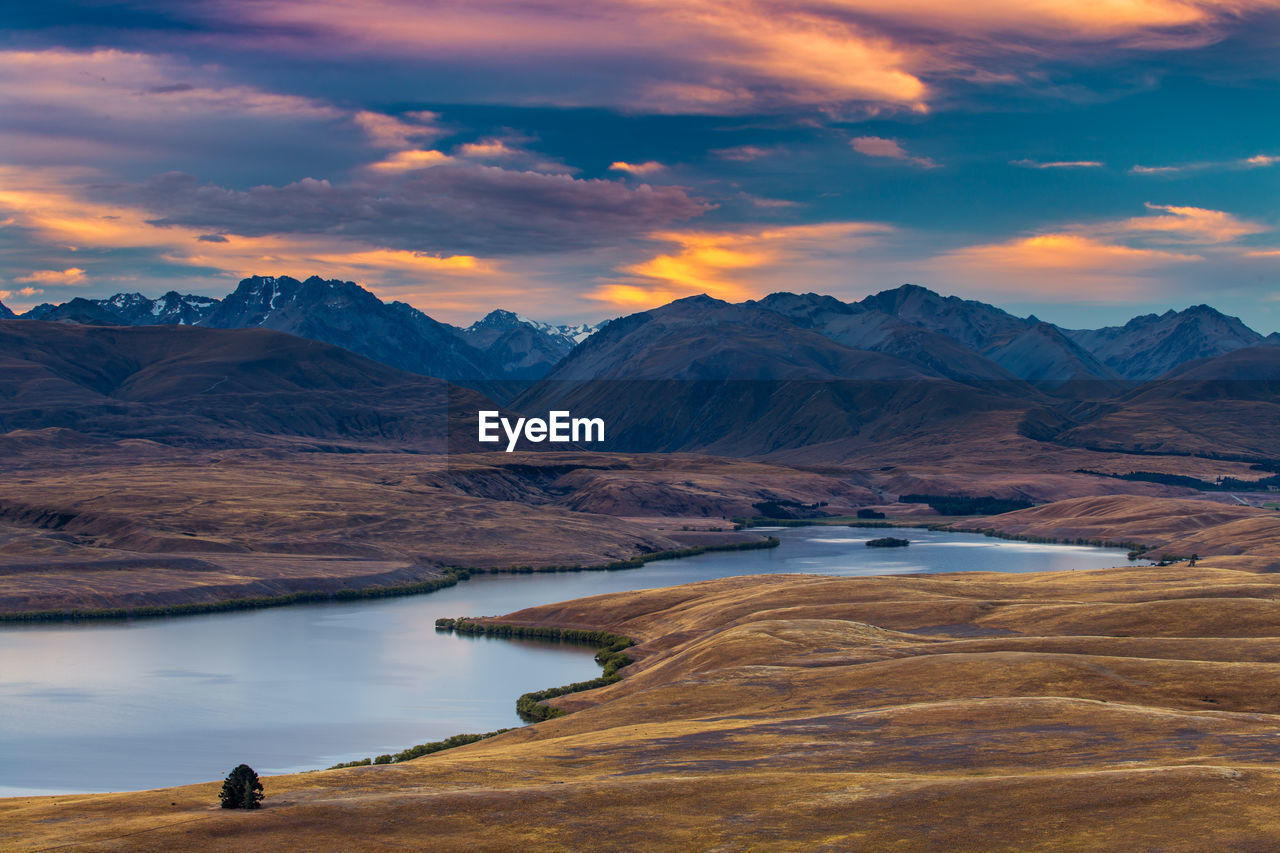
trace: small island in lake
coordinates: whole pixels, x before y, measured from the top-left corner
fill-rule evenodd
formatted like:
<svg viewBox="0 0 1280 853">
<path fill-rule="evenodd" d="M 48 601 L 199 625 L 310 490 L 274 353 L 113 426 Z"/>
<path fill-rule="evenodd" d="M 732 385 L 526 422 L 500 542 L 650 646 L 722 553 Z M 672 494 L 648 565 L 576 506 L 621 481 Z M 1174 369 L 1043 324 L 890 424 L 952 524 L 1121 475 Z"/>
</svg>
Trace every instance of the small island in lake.
<svg viewBox="0 0 1280 853">
<path fill-rule="evenodd" d="M 884 537 L 870 540 L 865 543 L 867 547 L 889 548 L 894 547 L 905 547 L 909 545 L 909 540 L 895 537 Z"/>
</svg>

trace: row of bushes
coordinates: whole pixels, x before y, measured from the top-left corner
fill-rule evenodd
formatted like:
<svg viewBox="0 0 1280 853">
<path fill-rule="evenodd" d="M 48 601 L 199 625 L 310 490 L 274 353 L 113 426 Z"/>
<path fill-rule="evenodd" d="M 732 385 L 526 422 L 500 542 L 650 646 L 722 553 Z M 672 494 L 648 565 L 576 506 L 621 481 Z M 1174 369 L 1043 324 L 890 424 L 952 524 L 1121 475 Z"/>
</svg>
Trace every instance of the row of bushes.
<svg viewBox="0 0 1280 853">
<path fill-rule="evenodd" d="M 977 497 L 957 495 L 904 494 L 898 497 L 901 503 L 922 503 L 927 504 L 940 515 L 994 515 L 1029 508 L 1034 505 L 1029 501 L 1018 499 L 1009 499 L 986 496 Z"/>
<path fill-rule="evenodd" d="M 822 516 L 820 509 L 829 505 L 825 501 L 806 504 L 792 500 L 770 500 L 753 503 L 752 507 L 765 519 L 790 520 Z"/>
<path fill-rule="evenodd" d="M 1231 477 L 1220 477 L 1215 481 L 1208 481 L 1188 476 L 1145 471 L 1132 471 L 1125 474 L 1109 473 L 1083 468 L 1074 472 L 1129 481 L 1146 482 L 1190 488 L 1205 491 L 1266 491 L 1273 487 L 1280 487 L 1280 475 L 1263 478 L 1256 481 L 1246 481 Z M 1256 464 L 1250 467 L 1255 470 L 1271 471 L 1273 466 Z"/>
<path fill-rule="evenodd" d="M 596 689 L 617 683 L 622 677 L 616 673 L 585 681 L 524 694 L 518 698 L 516 705 L 517 714 L 526 722 L 533 723 L 565 715 L 568 711 L 545 704 L 545 700 L 573 693 Z"/>
<path fill-rule="evenodd" d="M 615 683 L 622 678 L 618 671 L 633 661 L 624 651 L 635 644 L 631 638 L 605 631 L 561 628 L 546 626 L 524 626 L 504 623 L 482 622 L 464 618 L 456 619 L 442 618 L 435 621 L 437 631 L 454 632 L 459 634 L 589 644 L 597 646 L 595 661 L 604 668 L 602 675 L 595 679 L 523 694 L 517 701 L 516 710 L 521 719 L 527 722 L 535 722 L 564 715 L 566 711 L 544 704 L 546 699 L 593 689 Z"/>
<path fill-rule="evenodd" d="M 436 619 L 435 627 L 439 631 L 454 632 L 459 634 L 597 645 L 595 659 L 604 669 L 603 675 L 596 679 L 524 694 L 517 701 L 517 714 L 526 722 L 535 722 L 564 715 L 566 711 L 542 704 L 547 699 L 608 685 L 621 679 L 617 671 L 632 661 L 624 650 L 635 644 L 631 638 L 608 632 L 538 626 L 523 626 L 500 623 L 479 622 L 472 619 Z M 416 745 L 394 754 L 387 754 L 336 764 L 328 769 L 400 763 L 448 749 L 467 745 L 511 730 L 504 728 L 481 734 L 458 734 L 443 740 Z"/>
<path fill-rule="evenodd" d="M 498 730 L 481 734 L 457 734 L 443 740 L 416 745 L 395 754 L 385 754 L 372 758 L 367 758 L 336 764 L 327 769 L 338 769 L 361 766 L 380 765 L 403 762 L 426 755 L 453 748 L 470 744 L 511 730 L 504 728 Z"/>
</svg>

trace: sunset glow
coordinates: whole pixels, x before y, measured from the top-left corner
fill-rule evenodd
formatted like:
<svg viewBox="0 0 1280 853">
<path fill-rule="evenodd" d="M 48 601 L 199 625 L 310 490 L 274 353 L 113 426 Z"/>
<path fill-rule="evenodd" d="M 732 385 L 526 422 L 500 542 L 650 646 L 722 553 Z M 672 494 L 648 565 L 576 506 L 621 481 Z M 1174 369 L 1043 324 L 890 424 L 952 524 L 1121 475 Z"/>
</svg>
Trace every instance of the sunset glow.
<svg viewBox="0 0 1280 853">
<path fill-rule="evenodd" d="M 819 291 L 850 299 L 909 281 L 968 297 L 1018 294 L 1019 305 L 1067 324 L 1102 325 L 1139 311 L 1198 301 L 1206 286 L 1267 331 L 1280 326 L 1275 304 L 1280 149 L 1261 118 L 1272 113 L 1280 0 L 1135 0 L 942 3 L 935 0 L 842 0 L 804 7 L 766 2 L 615 0 L 590 6 L 497 1 L 439 6 L 408 1 L 184 0 L 160 11 L 148 5 L 17 13 L 0 61 L 0 236 L 0 299 L 19 312 L 43 301 L 173 289 L 220 296 L 248 273 L 348 277 L 448 321 L 465 322 L 498 306 L 557 321 L 594 320 L 698 292 L 736 301 L 778 290 Z"/>
</svg>

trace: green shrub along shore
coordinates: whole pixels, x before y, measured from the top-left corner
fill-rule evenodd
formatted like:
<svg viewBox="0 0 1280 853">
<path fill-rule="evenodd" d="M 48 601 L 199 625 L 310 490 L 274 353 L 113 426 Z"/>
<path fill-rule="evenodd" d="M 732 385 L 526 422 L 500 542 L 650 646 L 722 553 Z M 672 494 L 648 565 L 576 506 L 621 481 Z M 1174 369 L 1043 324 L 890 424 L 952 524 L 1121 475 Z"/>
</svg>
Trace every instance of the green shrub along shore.
<svg viewBox="0 0 1280 853">
<path fill-rule="evenodd" d="M 547 699 L 606 686 L 621 680 L 619 670 L 633 661 L 624 651 L 635 644 L 631 638 L 602 631 L 523 626 L 500 623 L 484 623 L 465 618 L 457 619 L 442 618 L 435 621 L 436 630 L 474 636 L 486 636 L 590 645 L 597 646 L 595 661 L 604 668 L 599 678 L 524 694 L 516 701 L 517 713 L 523 721 L 531 723 L 566 715 L 567 711 L 544 704 Z M 399 763 L 444 750 L 473 743 L 512 730 L 505 728 L 482 734 L 458 734 L 440 741 L 419 744 L 394 754 L 387 754 L 333 765 L 330 769 Z"/>
<path fill-rule="evenodd" d="M 336 764 L 326 769 L 339 769 L 353 767 L 397 763 L 411 760 L 426 755 L 452 748 L 467 745 L 512 730 L 507 728 L 481 734 L 458 734 L 440 741 L 425 743 L 414 746 L 395 754 L 385 754 L 372 758 L 367 758 Z"/>
<path fill-rule="evenodd" d="M 478 622 L 471 619 L 451 619 L 444 618 L 436 620 L 436 630 L 467 635 L 539 640 L 593 645 L 597 647 L 595 661 L 604 668 L 602 675 L 595 679 L 523 694 L 517 701 L 517 713 L 524 722 L 535 722 L 565 715 L 564 710 L 544 704 L 547 699 L 606 686 L 617 682 L 621 677 L 618 671 L 632 661 L 624 650 L 634 645 L 634 641 L 627 637 L 602 631 L 592 631 L 541 626 L 533 627 L 496 623 Z"/>
<path fill-rule="evenodd" d="M 231 599 L 222 601 L 166 605 L 142 605 L 131 607 L 65 610 L 47 610 L 0 613 L 0 622 L 36 622 L 90 620 L 114 620 L 178 616 L 274 607 L 303 603 L 316 603 L 417 595 L 453 586 L 477 574 L 607 571 L 639 568 L 650 562 L 687 557 L 714 551 L 736 551 L 774 548 L 780 544 L 779 538 L 771 536 L 761 540 L 693 546 L 686 548 L 657 551 L 628 559 L 593 565 L 518 566 L 485 568 L 445 567 L 443 577 L 410 584 L 327 591 L 303 591 L 273 596 Z"/>
</svg>

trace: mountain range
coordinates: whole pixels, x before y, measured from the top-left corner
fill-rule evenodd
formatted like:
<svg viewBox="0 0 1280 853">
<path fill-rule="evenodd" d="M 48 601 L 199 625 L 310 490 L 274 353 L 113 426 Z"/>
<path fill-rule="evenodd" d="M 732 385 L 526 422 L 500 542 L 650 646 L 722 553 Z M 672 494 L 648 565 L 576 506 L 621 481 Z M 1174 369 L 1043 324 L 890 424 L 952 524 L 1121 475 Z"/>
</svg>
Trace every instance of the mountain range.
<svg viewBox="0 0 1280 853">
<path fill-rule="evenodd" d="M 939 440 L 992 428 L 1060 446 L 1138 453 L 1182 453 L 1259 460 L 1280 459 L 1280 435 L 1257 424 L 1280 422 L 1274 384 L 1280 373 L 1280 335 L 1265 337 L 1206 305 L 1135 318 L 1122 326 L 1091 330 L 1070 330 L 909 284 L 850 303 L 817 294 L 779 293 L 737 305 L 698 295 L 591 327 L 549 326 L 500 309 L 464 329 L 441 323 L 403 302 L 385 303 L 351 281 L 253 276 L 222 300 L 169 293 L 153 301 L 134 293 L 39 307 L 4 326 L 11 343 L 26 320 L 43 320 L 32 327 L 68 326 L 101 327 L 87 363 L 114 363 L 109 347 L 188 347 L 184 334 L 266 330 L 332 345 L 369 360 L 359 362 L 375 377 L 384 365 L 398 376 L 370 386 L 403 385 L 409 375 L 438 377 L 477 389 L 491 399 L 525 412 L 562 408 L 609 414 L 611 450 L 696 451 L 756 457 L 802 447 L 826 446 L 846 454 L 868 444 L 930 435 Z M 39 379 L 22 396 L 30 406 L 39 398 L 31 388 L 67 390 L 47 377 L 48 359 L 17 365 L 15 355 L 63 346 L 53 331 L 35 333 L 7 356 L 13 367 Z M 192 388 L 222 369 L 227 376 L 248 376 L 249 367 L 196 368 L 186 356 L 173 356 L 171 370 L 187 369 Z M 280 365 L 290 358 L 320 358 L 320 351 L 277 344 L 278 354 L 252 363 Z M 100 393 L 121 404 L 139 402 L 131 382 L 119 381 Z M 148 337 L 130 337 L 123 326 L 167 328 Z M 360 384 L 352 380 L 341 393 L 360 396 Z M 11 420 L 6 429 L 37 426 Z M 246 345 L 255 338 L 229 337 Z"/>
<path fill-rule="evenodd" d="M 470 381 L 539 378 L 597 328 L 590 325 L 554 326 L 498 309 L 466 329 L 439 322 L 404 302 L 386 303 L 355 283 L 311 277 L 303 281 L 286 276 L 252 276 L 241 281 L 235 290 L 222 299 L 169 292 L 154 300 L 136 293 L 91 300 L 78 297 L 60 305 L 42 304 L 21 315 L 21 319 L 103 326 L 185 325 L 227 329 L 266 328 L 340 346 L 393 367 L 429 376 Z M 0 320 L 15 316 L 0 304 Z"/>
<path fill-rule="evenodd" d="M 887 354 L 957 381 L 1102 382 L 1154 380 L 1185 363 L 1260 344 L 1280 344 L 1280 332 L 1264 337 L 1237 319 L 1204 305 L 1135 317 L 1124 325 L 1097 329 L 1064 329 L 1031 316 L 1023 319 L 986 303 L 941 294 L 908 283 L 852 303 L 813 293 L 779 293 L 741 304 L 738 322 L 779 335 L 778 317 L 790 324 L 784 335 L 799 338 L 803 329 L 849 349 Z M 61 305 L 41 304 L 20 318 L 94 325 L 195 325 L 214 328 L 266 328 L 331 343 L 407 371 L 458 380 L 533 380 L 548 376 L 570 353 L 603 325 L 554 326 L 499 309 L 465 328 L 442 323 L 404 302 L 386 303 L 355 283 L 311 277 L 303 281 L 286 276 L 252 276 L 221 300 L 171 291 L 154 300 L 133 292 L 95 300 L 77 298 Z M 0 318 L 15 316 L 0 303 Z"/>
</svg>

